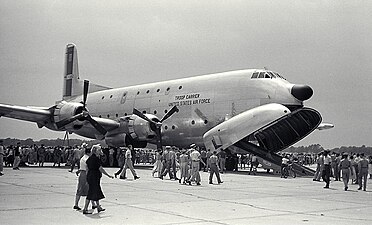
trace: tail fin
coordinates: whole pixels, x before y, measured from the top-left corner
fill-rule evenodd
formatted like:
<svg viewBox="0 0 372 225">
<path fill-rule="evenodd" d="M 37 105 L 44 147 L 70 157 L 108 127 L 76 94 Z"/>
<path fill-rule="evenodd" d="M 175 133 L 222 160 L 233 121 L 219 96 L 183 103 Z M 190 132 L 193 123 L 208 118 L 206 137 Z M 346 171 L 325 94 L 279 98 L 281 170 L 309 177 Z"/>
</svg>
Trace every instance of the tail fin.
<svg viewBox="0 0 372 225">
<path fill-rule="evenodd" d="M 82 95 L 83 91 L 83 81 L 80 81 L 79 75 L 77 49 L 75 44 L 69 43 L 71 44 L 67 44 L 66 48 L 65 65 L 64 72 L 63 95 L 63 100 L 65 100 L 78 95 Z M 90 85 L 89 92 L 90 93 L 103 90 L 111 89 L 111 88 L 91 83 Z"/>
<path fill-rule="evenodd" d="M 77 51 L 76 46 L 73 44 L 69 44 L 66 46 L 64 75 L 63 94 L 63 99 L 66 99 L 72 97 L 70 96 L 74 96 L 82 94 L 82 86 L 80 85 L 79 78 L 78 62 Z"/>
</svg>

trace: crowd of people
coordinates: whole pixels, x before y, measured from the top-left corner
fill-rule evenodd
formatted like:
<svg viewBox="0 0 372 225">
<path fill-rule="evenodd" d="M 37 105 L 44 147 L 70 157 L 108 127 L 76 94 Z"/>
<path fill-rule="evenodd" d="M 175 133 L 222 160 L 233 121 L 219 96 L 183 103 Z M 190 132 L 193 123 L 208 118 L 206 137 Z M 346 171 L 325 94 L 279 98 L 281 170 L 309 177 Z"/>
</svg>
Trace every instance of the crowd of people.
<svg viewBox="0 0 372 225">
<path fill-rule="evenodd" d="M 175 146 L 166 146 L 165 149 L 158 149 L 156 153 L 154 165 L 152 171 L 152 177 L 157 173 L 157 178 L 164 179 L 168 174 L 169 179 L 177 181 L 181 184 L 185 184 L 192 185 L 193 182 L 197 185 L 201 185 L 201 180 L 200 171 L 202 170 L 210 173 L 209 178 L 209 184 L 213 184 L 213 177 L 216 176 L 218 185 L 224 182 L 221 179 L 220 175 L 225 169 L 225 161 L 226 155 L 223 151 L 218 154 L 215 150 L 212 154 L 210 150 L 201 149 L 193 143 L 189 149 L 180 149 Z M 177 171 L 178 167 L 180 171 L 180 178 L 177 177 Z"/>
<path fill-rule="evenodd" d="M 364 153 L 358 154 L 352 154 L 344 153 L 340 154 L 333 152 L 331 153 L 328 151 L 319 152 L 316 163 L 317 165 L 315 175 L 314 173 L 313 181 L 321 182 L 321 178 L 325 183 L 325 188 L 329 188 L 330 186 L 331 177 L 333 177 L 335 181 L 343 181 L 344 185 L 344 190 L 347 191 L 349 187 L 348 184 L 351 179 L 351 183 L 359 186 L 358 190 L 366 191 L 367 179 L 369 173 L 369 179 L 372 179 L 372 156 L 366 157 Z"/>
<path fill-rule="evenodd" d="M 99 145 L 89 146 L 85 144 L 68 147 L 49 147 L 42 145 L 21 146 L 19 142 L 14 146 L 4 146 L 0 139 L 0 176 L 3 175 L 3 166 L 9 166 L 16 170 L 21 166 L 34 165 L 42 167 L 45 162 L 52 162 L 54 166 L 60 167 L 62 162 L 71 169 L 67 170 L 72 173 L 77 168 L 76 175 L 79 176 L 75 202 L 73 209 L 80 210 L 79 201 L 82 196 L 87 196 L 83 210 L 84 215 L 93 213 L 88 208 L 92 201 L 92 210 L 96 209 L 100 212 L 105 210 L 99 202 L 104 196 L 100 184 L 102 173 L 111 178 L 127 179 L 126 169 L 130 170 L 135 181 L 140 178 L 134 169 L 134 164 L 153 164 L 152 176 L 162 179 L 168 176 L 170 180 L 177 181 L 181 184 L 190 185 L 194 184 L 201 185 L 200 171 L 209 172 L 209 184 L 213 184 L 214 176 L 218 184 L 223 183 L 220 174 L 225 172 L 227 168 L 226 162 L 229 161 L 230 170 L 238 170 L 238 165 L 242 169 L 250 166 L 250 173 L 255 174 L 258 166 L 258 158 L 253 154 L 242 155 L 238 154 L 229 154 L 225 151 L 213 152 L 204 148 L 200 148 L 194 144 L 187 148 L 180 149 L 175 146 L 167 146 L 162 149 L 134 149 L 131 145 L 119 148 L 103 148 Z M 366 191 L 368 175 L 372 180 L 372 156 L 367 157 L 363 154 L 340 154 L 324 151 L 318 154 L 294 154 L 282 153 L 283 159 L 282 164 L 288 164 L 289 161 L 307 165 L 316 164 L 317 168 L 313 180 L 325 182 L 325 189 L 330 187 L 331 176 L 336 181 L 344 181 L 344 191 L 348 190 L 349 179 L 354 184 L 359 185 L 358 190 Z M 102 166 L 110 166 L 119 167 L 118 171 L 112 176 L 105 171 Z"/>
</svg>

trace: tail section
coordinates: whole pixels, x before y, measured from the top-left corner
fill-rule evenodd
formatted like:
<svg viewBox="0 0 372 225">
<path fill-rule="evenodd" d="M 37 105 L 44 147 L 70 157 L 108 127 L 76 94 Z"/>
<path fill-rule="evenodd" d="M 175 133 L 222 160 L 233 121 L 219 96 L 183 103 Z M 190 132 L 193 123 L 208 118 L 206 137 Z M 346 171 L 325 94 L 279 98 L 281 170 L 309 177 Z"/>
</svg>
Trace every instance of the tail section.
<svg viewBox="0 0 372 225">
<path fill-rule="evenodd" d="M 63 94 L 63 100 L 65 100 L 78 95 L 82 95 L 83 93 L 83 81 L 80 81 L 79 75 L 78 62 L 77 49 L 75 44 L 69 43 L 71 44 L 67 44 L 66 49 L 64 73 Z M 111 89 L 111 88 L 91 83 L 89 90 L 89 94 L 90 93 L 103 90 Z"/>
<path fill-rule="evenodd" d="M 82 85 L 80 85 L 79 78 L 78 62 L 77 51 L 76 46 L 73 44 L 69 44 L 66 46 L 64 75 L 63 94 L 63 99 L 67 99 L 71 97 L 72 96 L 74 96 L 82 94 Z"/>
</svg>

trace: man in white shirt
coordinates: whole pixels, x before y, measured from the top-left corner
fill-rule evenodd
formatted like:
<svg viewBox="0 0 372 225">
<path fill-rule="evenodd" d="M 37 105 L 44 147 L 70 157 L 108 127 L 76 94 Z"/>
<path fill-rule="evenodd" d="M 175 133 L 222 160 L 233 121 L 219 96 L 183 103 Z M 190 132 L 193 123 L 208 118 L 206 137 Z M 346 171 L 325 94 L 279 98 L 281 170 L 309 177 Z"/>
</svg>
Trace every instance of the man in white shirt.
<svg viewBox="0 0 372 225">
<path fill-rule="evenodd" d="M 189 185 L 191 185 L 191 181 L 195 181 L 197 185 L 200 185 L 201 179 L 199 172 L 201 159 L 201 155 L 197 149 L 195 144 L 192 144 L 190 145 L 191 149 L 190 157 L 191 159 L 191 176 L 190 180 L 188 180 Z"/>
<path fill-rule="evenodd" d="M 281 169 L 281 178 L 287 178 L 288 174 L 288 172 L 285 172 L 284 169 L 287 168 L 289 160 L 286 155 L 282 158 Z"/>
<path fill-rule="evenodd" d="M 125 157 L 125 162 L 124 167 L 122 173 L 121 171 L 120 179 L 126 179 L 126 171 L 128 167 L 130 169 L 135 180 L 141 178 L 139 177 L 138 177 L 135 170 L 134 170 L 132 158 L 133 157 L 131 152 L 133 147 L 131 146 L 133 145 L 128 145 L 128 149 L 126 150 Z"/>
<path fill-rule="evenodd" d="M 329 151 L 324 151 L 324 165 L 322 177 L 324 182 L 326 183 L 326 186 L 323 188 L 329 188 L 330 179 L 331 171 L 331 166 L 332 160 L 330 156 L 329 155 Z"/>
</svg>

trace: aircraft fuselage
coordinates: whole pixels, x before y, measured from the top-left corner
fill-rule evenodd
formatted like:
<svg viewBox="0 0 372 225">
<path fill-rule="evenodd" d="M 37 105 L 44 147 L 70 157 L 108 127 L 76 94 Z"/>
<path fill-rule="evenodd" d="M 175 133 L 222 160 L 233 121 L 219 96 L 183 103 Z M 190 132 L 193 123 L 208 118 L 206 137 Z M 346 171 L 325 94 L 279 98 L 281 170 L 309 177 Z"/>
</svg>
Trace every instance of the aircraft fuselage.
<svg viewBox="0 0 372 225">
<path fill-rule="evenodd" d="M 190 143 L 203 144 L 202 136 L 206 131 L 228 119 L 240 113 L 258 106 L 270 103 L 279 103 L 287 106 L 302 107 L 302 102 L 294 97 L 291 93 L 292 84 L 280 77 L 272 78 L 252 78 L 252 74 L 258 72 L 265 72 L 265 70 L 260 70 L 250 69 L 213 74 L 160 82 L 139 85 L 113 89 L 90 93 L 87 102 L 87 107 L 92 116 L 117 120 L 121 117 L 131 115 L 134 107 L 143 113 L 152 114 L 160 118 L 175 104 L 180 110 L 176 113 L 162 124 L 163 144 L 168 145 L 186 146 Z M 81 129 L 74 130 L 74 133 L 90 138 L 95 138 L 93 128 L 85 126 Z M 70 100 L 75 102 L 80 101 L 82 96 Z"/>
</svg>

